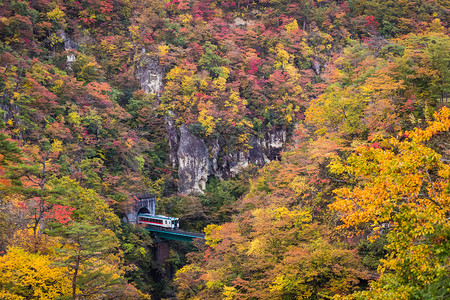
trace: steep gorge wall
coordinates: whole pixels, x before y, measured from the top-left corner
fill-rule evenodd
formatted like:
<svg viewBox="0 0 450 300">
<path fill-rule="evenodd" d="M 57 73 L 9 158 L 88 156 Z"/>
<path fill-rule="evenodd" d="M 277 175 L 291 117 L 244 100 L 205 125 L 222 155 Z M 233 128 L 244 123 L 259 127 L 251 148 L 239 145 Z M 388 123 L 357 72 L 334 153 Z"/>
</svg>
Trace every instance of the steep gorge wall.
<svg viewBox="0 0 450 300">
<path fill-rule="evenodd" d="M 209 176 L 214 176 L 218 178 L 229 178 L 238 174 L 251 163 L 262 167 L 266 163 L 280 158 L 280 154 L 287 140 L 287 135 L 285 130 L 275 130 L 265 133 L 260 137 L 253 136 L 248 144 L 252 147 L 246 152 L 241 151 L 232 153 L 225 153 L 217 139 L 210 139 L 206 140 L 191 133 L 186 125 L 176 126 L 174 121 L 174 117 L 169 114 L 165 118 L 165 127 L 170 149 L 169 158 L 173 168 L 178 169 L 179 183 L 179 191 L 186 194 L 193 193 L 203 193 Z M 147 58 L 138 69 L 137 74 L 142 90 L 148 93 L 160 95 L 163 90 L 163 71 L 156 60 Z M 226 136 L 222 138 L 226 141 Z"/>
</svg>

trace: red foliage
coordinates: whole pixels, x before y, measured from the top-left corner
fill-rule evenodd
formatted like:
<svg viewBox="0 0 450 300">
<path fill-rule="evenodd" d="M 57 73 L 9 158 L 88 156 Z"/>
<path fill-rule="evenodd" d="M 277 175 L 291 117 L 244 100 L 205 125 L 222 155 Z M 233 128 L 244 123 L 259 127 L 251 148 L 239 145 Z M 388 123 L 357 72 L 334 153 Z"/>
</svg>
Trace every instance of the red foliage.
<svg viewBox="0 0 450 300">
<path fill-rule="evenodd" d="M 365 17 L 366 22 L 365 25 L 371 29 L 376 31 L 379 24 L 379 23 L 375 21 L 375 17 L 372 15 L 368 16 Z"/>
<path fill-rule="evenodd" d="M 72 220 L 71 217 L 75 208 L 68 206 L 61 205 L 57 204 L 58 205 L 54 205 L 50 211 L 44 213 L 44 218 L 47 219 L 51 219 L 61 224 L 66 224 Z"/>
</svg>

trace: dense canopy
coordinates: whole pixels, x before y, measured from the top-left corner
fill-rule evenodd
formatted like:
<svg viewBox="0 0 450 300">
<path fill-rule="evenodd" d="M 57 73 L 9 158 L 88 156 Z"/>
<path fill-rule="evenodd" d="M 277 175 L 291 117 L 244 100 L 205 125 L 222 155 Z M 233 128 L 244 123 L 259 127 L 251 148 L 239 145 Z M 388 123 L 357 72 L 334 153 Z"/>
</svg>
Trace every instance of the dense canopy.
<svg viewBox="0 0 450 300">
<path fill-rule="evenodd" d="M 445 0 L 388 1 L 384 0 L 83 0 L 0 0 L 0 298 L 11 299 L 242 299 L 440 299 L 450 298 L 449 274 L 450 230 L 449 142 L 450 42 L 448 27 L 450 4 Z M 157 213 L 179 218 L 182 229 L 206 233 L 205 243 L 170 242 L 165 263 L 155 259 L 162 243 L 140 225 L 125 223 L 138 193 L 155 194 Z M 185 188 L 189 181 L 195 189 Z"/>
</svg>

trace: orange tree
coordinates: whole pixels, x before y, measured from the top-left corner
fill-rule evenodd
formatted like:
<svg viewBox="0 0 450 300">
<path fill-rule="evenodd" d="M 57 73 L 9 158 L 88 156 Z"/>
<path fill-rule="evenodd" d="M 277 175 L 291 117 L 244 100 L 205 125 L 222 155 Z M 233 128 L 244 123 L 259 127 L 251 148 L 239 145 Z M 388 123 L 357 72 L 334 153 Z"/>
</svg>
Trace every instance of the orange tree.
<svg viewBox="0 0 450 300">
<path fill-rule="evenodd" d="M 354 188 L 344 187 L 336 190 L 337 199 L 330 207 L 340 212 L 343 223 L 342 227 L 356 227 L 362 230 L 368 223 L 372 228 L 371 238 L 376 239 L 388 227 L 386 248 L 389 252 L 379 267 L 380 279 L 372 284 L 368 291 L 357 293 L 349 298 L 354 299 L 435 299 L 448 297 L 450 288 L 448 279 L 449 275 L 450 227 L 449 217 L 450 211 L 450 166 L 445 158 L 446 152 L 441 155 L 427 145 L 445 145 L 445 139 L 450 128 L 450 110 L 444 106 L 435 116 L 435 120 L 425 129 L 416 129 L 370 147 L 360 147 L 344 162 L 335 162 L 330 166 L 333 171 L 354 184 Z"/>
</svg>

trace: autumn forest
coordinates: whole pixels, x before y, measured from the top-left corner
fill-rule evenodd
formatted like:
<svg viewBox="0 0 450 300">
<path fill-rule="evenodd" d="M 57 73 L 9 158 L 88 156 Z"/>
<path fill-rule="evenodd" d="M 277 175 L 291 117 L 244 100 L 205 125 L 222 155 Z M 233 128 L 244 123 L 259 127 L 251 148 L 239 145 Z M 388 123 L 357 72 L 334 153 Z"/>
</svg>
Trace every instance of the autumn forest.
<svg viewBox="0 0 450 300">
<path fill-rule="evenodd" d="M 313 299 L 450 299 L 450 71 L 449 0 L 0 0 L 0 299 L 13 300 L 38 299 L 213 299 Z M 180 229 L 206 235 L 191 242 L 166 241 L 166 258 L 158 259 L 161 239 L 130 219 L 142 193 L 156 197 L 156 214 L 179 218 Z"/>
</svg>

